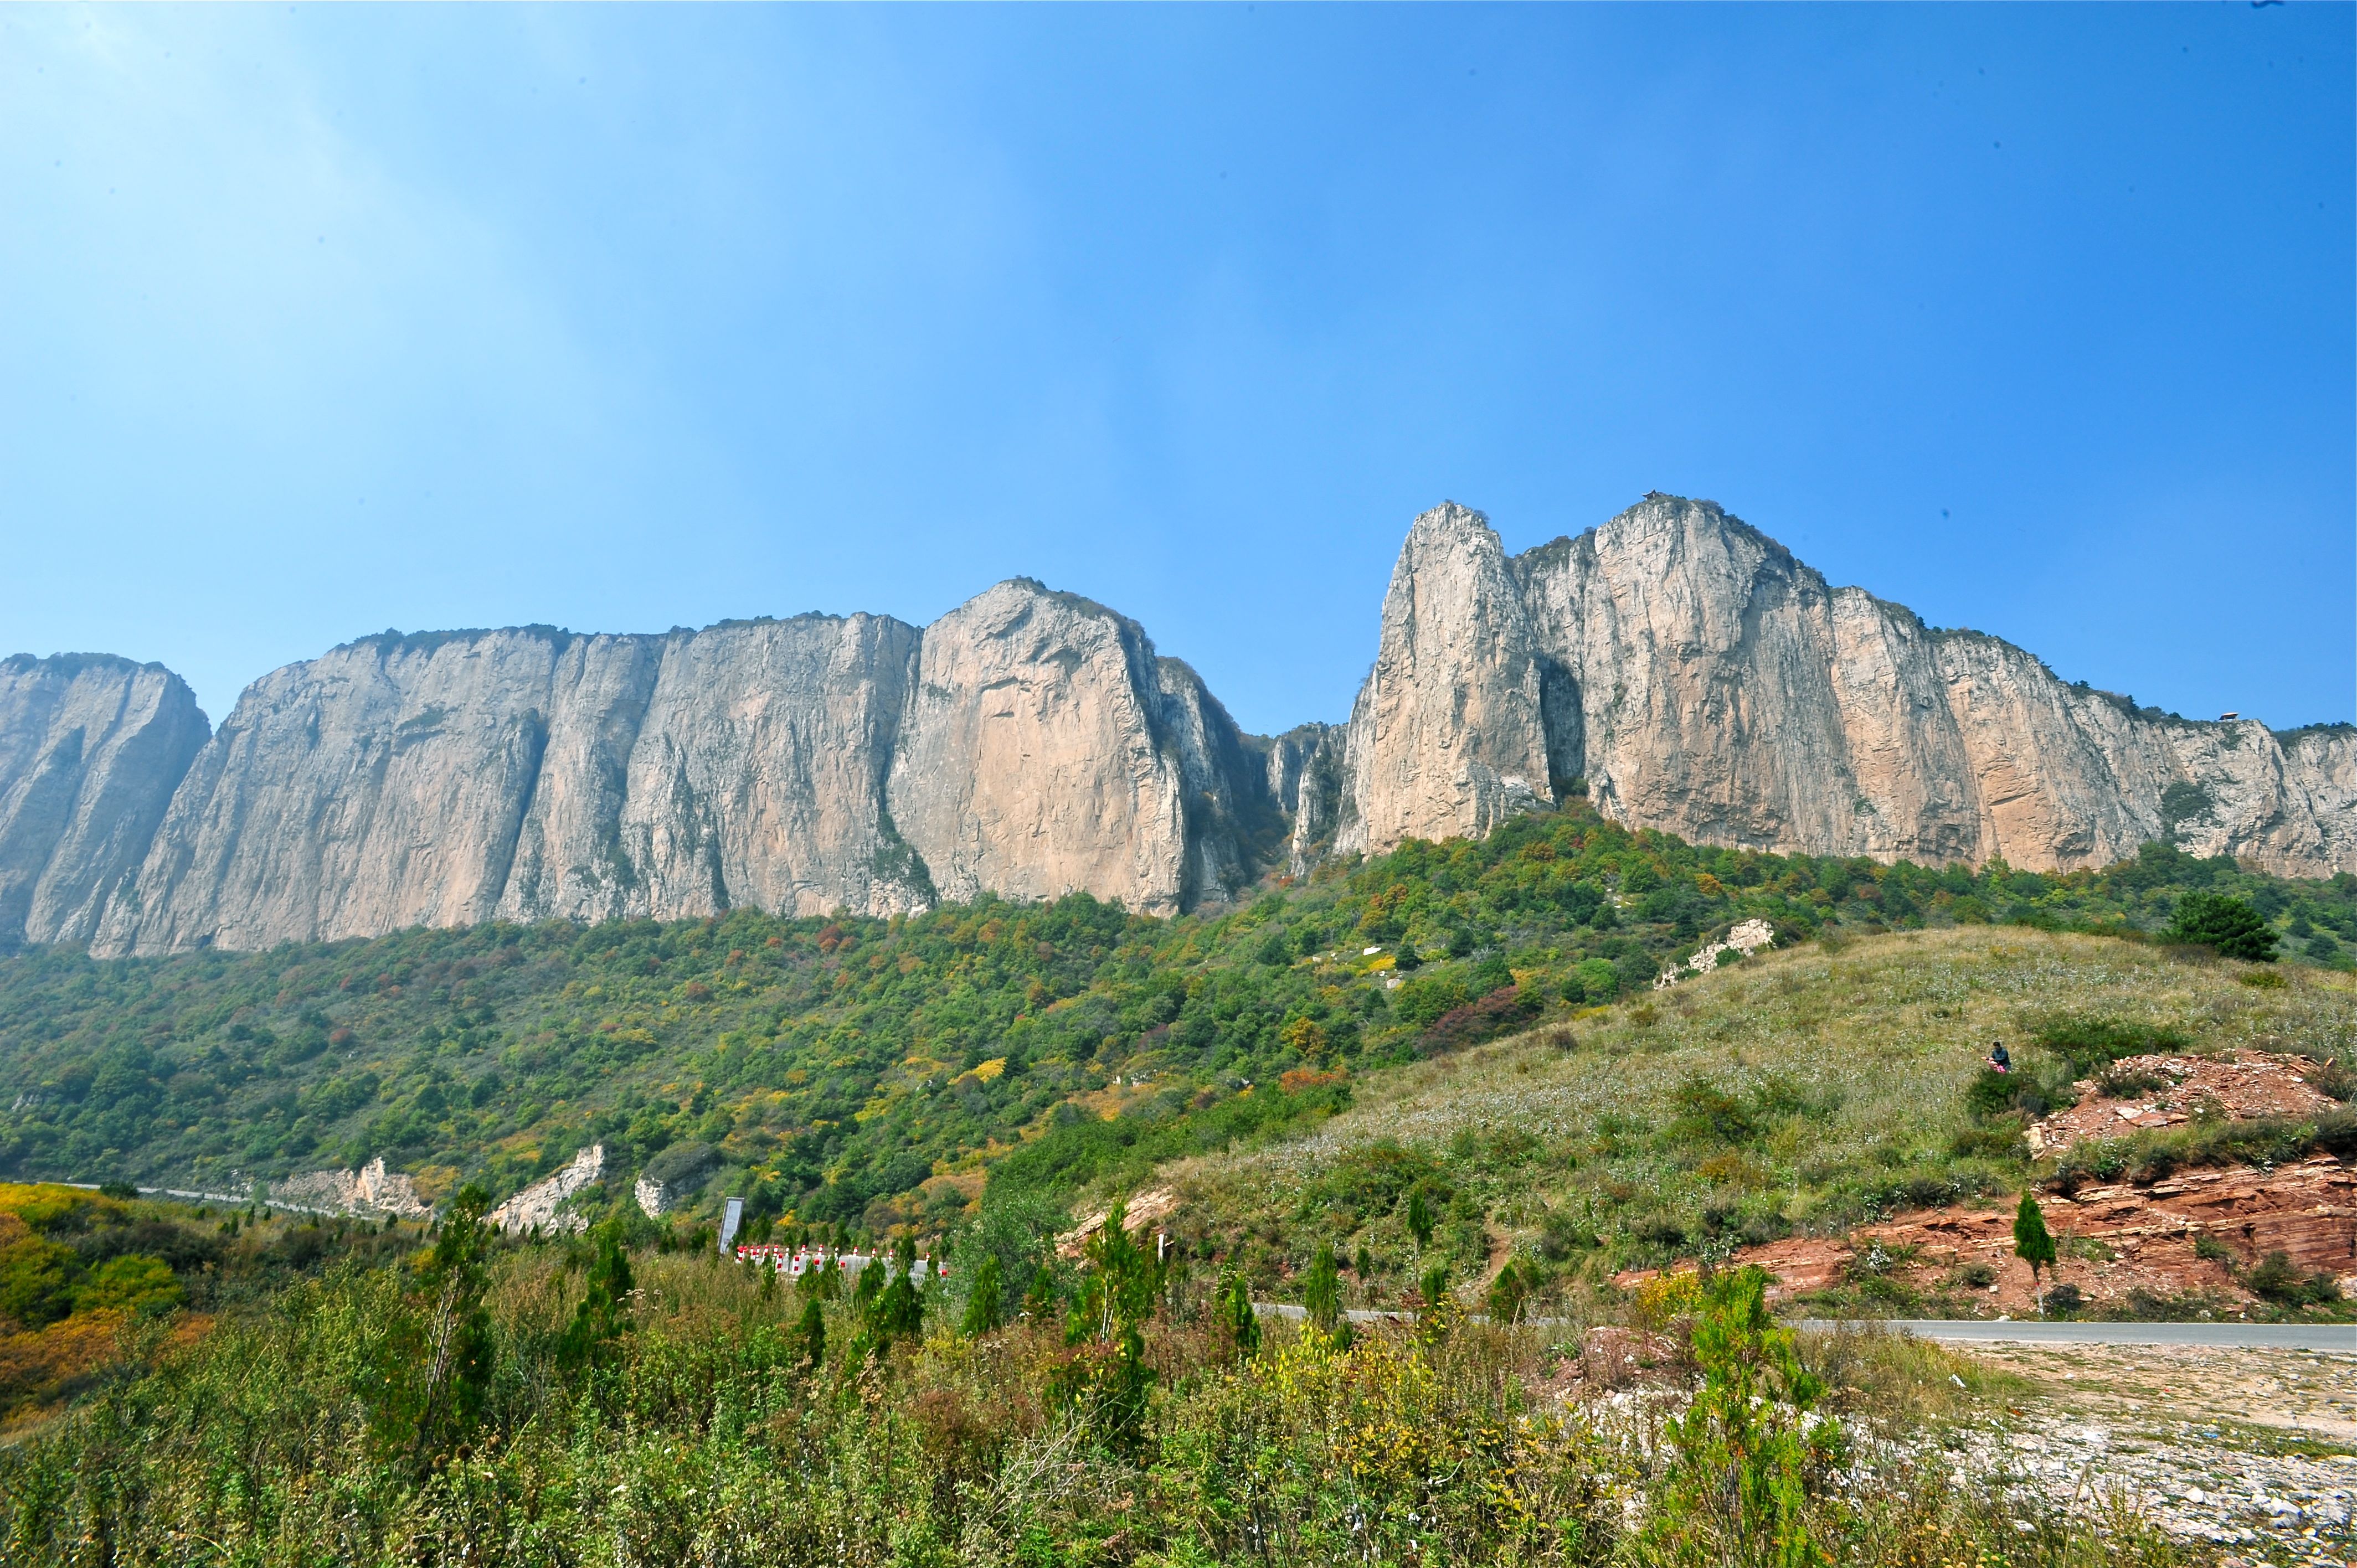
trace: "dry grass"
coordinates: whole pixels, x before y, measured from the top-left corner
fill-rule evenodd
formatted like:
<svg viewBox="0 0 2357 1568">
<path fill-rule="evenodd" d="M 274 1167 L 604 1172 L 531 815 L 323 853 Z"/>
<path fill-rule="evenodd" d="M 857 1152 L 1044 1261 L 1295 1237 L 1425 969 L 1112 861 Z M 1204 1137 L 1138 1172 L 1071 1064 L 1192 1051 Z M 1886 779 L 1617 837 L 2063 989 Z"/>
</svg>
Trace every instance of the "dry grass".
<svg viewBox="0 0 2357 1568">
<path fill-rule="evenodd" d="M 1891 1332 L 1871 1322 L 1800 1334 L 1799 1344 L 1803 1363 L 1827 1383 L 1829 1408 L 1845 1417 L 1862 1419 L 1877 1430 L 1900 1433 L 1925 1423 L 1952 1423 L 1985 1418 L 1993 1408 L 2032 1396 L 2037 1390 L 2029 1380 L 1927 1339 Z"/>
</svg>

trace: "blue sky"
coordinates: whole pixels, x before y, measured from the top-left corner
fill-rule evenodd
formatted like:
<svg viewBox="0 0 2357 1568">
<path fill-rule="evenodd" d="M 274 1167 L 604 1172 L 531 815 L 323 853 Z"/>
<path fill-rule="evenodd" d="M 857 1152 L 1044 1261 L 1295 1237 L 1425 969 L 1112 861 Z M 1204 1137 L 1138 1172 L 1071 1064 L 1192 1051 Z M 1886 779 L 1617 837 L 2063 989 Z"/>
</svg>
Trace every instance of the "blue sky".
<svg viewBox="0 0 2357 1568">
<path fill-rule="evenodd" d="M 1024 573 L 1114 604 L 1199 668 L 1248 728 L 1342 717 L 1372 656 L 1382 586 L 1413 514 L 1446 497 L 1485 510 L 1513 549 L 1593 526 L 1651 489 L 1715 498 L 1831 576 L 2037 650 L 2060 672 L 2197 716 L 2233 707 L 2279 725 L 2357 717 L 2357 37 L 2346 5 L 2160 6 L 660 8 L 0 8 L 0 650 L 104 650 L 171 664 L 218 719 L 254 675 L 370 630 L 528 623 L 639 631 L 749 615 L 869 608 L 923 622 L 999 578 Z"/>
</svg>

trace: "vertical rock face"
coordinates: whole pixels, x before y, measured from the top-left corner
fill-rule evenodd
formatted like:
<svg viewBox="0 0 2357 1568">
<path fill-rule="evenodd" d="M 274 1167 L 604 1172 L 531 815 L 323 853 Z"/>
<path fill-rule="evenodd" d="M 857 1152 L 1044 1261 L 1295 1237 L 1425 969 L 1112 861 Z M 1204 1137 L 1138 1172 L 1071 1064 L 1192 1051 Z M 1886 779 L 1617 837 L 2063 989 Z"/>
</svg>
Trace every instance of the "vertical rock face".
<svg viewBox="0 0 2357 1568">
<path fill-rule="evenodd" d="M 141 863 L 84 922 L 99 954 L 156 953 L 210 945 L 242 950 L 483 920 L 706 917 L 742 904 L 788 913 L 902 911 L 987 890 L 1026 899 L 1080 890 L 1164 913 L 1248 886 L 1282 843 L 1286 819 L 1268 788 L 1265 761 L 1184 663 L 1160 659 L 1136 626 L 1087 601 L 1020 581 L 992 589 L 925 631 L 886 618 L 804 616 L 647 637 L 576 636 L 544 628 L 367 639 L 257 681 L 185 772 Z"/>
<path fill-rule="evenodd" d="M 1552 801 L 1542 667 L 1524 601 L 1496 536 L 1481 516 L 1451 502 L 1417 518 L 1394 572 L 1385 599 L 1378 656 L 1353 709 L 1345 749 L 1351 803 L 1339 827 L 1336 848 L 1344 854 L 1387 847 L 1405 838 L 1478 834 L 1533 803 Z"/>
<path fill-rule="evenodd" d="M 645 642 L 640 658 L 611 661 L 610 673 L 565 688 L 574 700 L 560 710 L 499 912 L 515 919 L 709 915 L 743 904 L 785 913 L 888 912 L 924 902 L 922 877 L 888 832 L 882 808 L 885 776 L 914 663 L 918 629 L 890 618 L 863 615 L 729 624 Z"/>
<path fill-rule="evenodd" d="M 1313 722 L 1297 726 L 1265 742 L 1266 788 L 1276 807 L 1290 819 L 1290 830 L 1286 847 L 1287 871 L 1298 878 L 1332 853 L 1344 800 L 1346 727 Z"/>
<path fill-rule="evenodd" d="M 909 908 L 916 895 L 880 813 L 883 780 L 916 647 L 916 628 L 876 617 L 811 617 L 654 637 L 576 637 L 543 628 L 368 639 L 269 675 L 250 689 L 189 771 L 134 886 L 112 903 L 93 950 L 104 953 L 167 951 L 211 943 L 238 950 L 487 919 L 706 915 L 746 902 L 791 912 Z"/>
<path fill-rule="evenodd" d="M 2357 865 L 2357 726 L 2343 725 L 2313 726 L 2287 733 L 2280 741 L 2287 793 L 2306 798 L 2318 830 L 2319 851 L 2298 875 L 2314 875 L 2326 869 L 2347 869 Z"/>
<path fill-rule="evenodd" d="M 1284 842 L 1288 824 L 1284 808 L 1271 790 L 1265 739 L 1244 736 L 1192 668 L 1178 659 L 1157 658 L 1155 667 L 1160 736 L 1178 767 L 1188 832 L 1188 854 L 1181 877 L 1179 906 L 1186 908 L 1207 897 L 1233 897 L 1256 882 Z"/>
<path fill-rule="evenodd" d="M 890 819 L 945 899 L 964 900 L 985 891 L 1028 900 L 1082 891 L 1164 914 L 1251 877 L 1254 838 L 1277 827 L 1262 771 L 1225 713 L 1183 664 L 1158 659 L 1139 628 L 1099 605 L 1018 578 L 990 589 L 927 628 L 888 780 Z"/>
<path fill-rule="evenodd" d="M 2275 734 L 2256 722 L 2192 723 L 2057 678 L 2031 655 L 1988 636 L 1929 628 L 1908 610 L 1825 579 L 1713 504 L 1655 495 L 1588 533 L 1509 557 L 1481 515 L 1448 502 L 1415 520 L 1389 585 L 1376 659 L 1346 726 L 1307 725 L 1271 739 L 1243 736 L 1195 673 L 1105 607 L 1020 578 L 996 585 L 922 630 L 888 618 L 808 616 L 651 636 L 577 636 L 546 628 L 368 638 L 255 682 L 211 738 L 187 687 L 163 669 L 99 656 L 0 660 L 0 943 L 87 940 L 100 955 L 267 946 L 488 919 L 707 917 L 743 904 L 781 912 L 894 912 L 988 893 L 1035 900 L 1079 890 L 1159 914 L 1243 893 L 1265 869 L 1487 830 L 1580 780 L 1608 815 L 1708 843 L 2061 869 L 2115 861 L 2154 838 L 2306 876 L 2357 868 L 2357 726 Z"/>
<path fill-rule="evenodd" d="M 157 664 L 141 665 L 106 655 L 66 655 L 41 660 L 21 655 L 0 660 L 0 943 L 82 941 L 92 936 L 110 896 L 135 875 L 175 789 L 207 736 L 208 724 L 187 684 Z"/>
<path fill-rule="evenodd" d="M 782 913 L 816 914 L 840 907 L 872 915 L 924 907 L 933 900 L 924 871 L 893 833 L 884 805 L 890 757 L 916 667 L 920 632 L 901 621 L 864 614 L 725 627 L 675 639 L 668 649 L 634 764 L 623 835 L 626 851 L 651 871 L 644 910 L 716 913 L 738 903 Z"/>
<path fill-rule="evenodd" d="M 1978 633 L 1940 630 L 1857 588 L 1834 588 L 1777 544 L 1709 504 L 1655 495 L 1587 534 L 1542 546 L 1509 562 L 1479 515 L 1447 507 L 1416 521 L 1385 605 L 1382 649 L 1351 723 L 1344 847 L 1381 851 L 1406 837 L 1480 832 L 1527 799 L 1502 788 L 1506 768 L 1544 754 L 1553 779 L 1583 775 L 1599 809 L 1620 820 L 1708 843 L 1776 850 L 2064 868 L 2109 863 L 2164 836 L 2201 854 L 2233 854 L 2293 875 L 2357 868 L 2357 733 L 2338 725 L 2278 739 L 2260 723 L 2191 723 L 2061 681 L 2024 650 Z M 1501 788 L 1484 793 L 1475 766 L 1435 767 L 1441 757 L 1479 758 L 1498 772 Z"/>
<path fill-rule="evenodd" d="M 266 676 L 247 690 L 199 757 L 176 798 L 135 887 L 111 906 L 93 950 L 103 953 L 164 951 L 205 945 L 257 950 L 283 941 L 371 935 L 413 925 L 458 925 L 487 919 L 499 911 L 526 810 L 546 757 L 557 689 L 612 679 L 644 654 L 638 639 L 577 639 L 533 629 L 365 639 Z"/>
</svg>

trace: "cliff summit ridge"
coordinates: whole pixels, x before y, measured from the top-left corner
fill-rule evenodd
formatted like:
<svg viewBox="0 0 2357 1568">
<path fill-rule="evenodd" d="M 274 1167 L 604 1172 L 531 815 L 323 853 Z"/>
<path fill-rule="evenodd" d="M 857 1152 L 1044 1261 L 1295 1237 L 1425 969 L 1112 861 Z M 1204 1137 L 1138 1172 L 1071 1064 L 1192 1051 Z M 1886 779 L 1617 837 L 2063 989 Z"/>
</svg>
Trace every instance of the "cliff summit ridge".
<svg viewBox="0 0 2357 1568">
<path fill-rule="evenodd" d="M 85 943 L 101 956 L 262 947 L 487 919 L 692 918 L 749 903 L 773 911 L 892 913 L 983 895 L 1041 900 L 1078 890 L 1157 914 L 1240 897 L 1268 873 L 1489 829 L 1579 790 L 1610 818 L 1729 847 L 2064 869 L 2111 862 L 2156 839 L 2298 876 L 2357 870 L 2357 726 L 2192 721 L 2060 677 L 2029 652 L 1828 580 L 1717 503 L 1653 492 L 1596 527 L 1509 555 L 1484 513 L 1446 499 L 1410 524 L 1381 607 L 1375 656 L 1347 722 L 1247 736 L 1187 661 L 1159 653 L 1139 623 L 1086 596 L 1011 576 L 923 627 L 866 612 L 751 618 L 654 634 L 582 633 L 548 626 L 368 635 L 259 678 L 216 728 L 169 670 L 100 653 L 0 658 L 0 943 Z"/>
</svg>

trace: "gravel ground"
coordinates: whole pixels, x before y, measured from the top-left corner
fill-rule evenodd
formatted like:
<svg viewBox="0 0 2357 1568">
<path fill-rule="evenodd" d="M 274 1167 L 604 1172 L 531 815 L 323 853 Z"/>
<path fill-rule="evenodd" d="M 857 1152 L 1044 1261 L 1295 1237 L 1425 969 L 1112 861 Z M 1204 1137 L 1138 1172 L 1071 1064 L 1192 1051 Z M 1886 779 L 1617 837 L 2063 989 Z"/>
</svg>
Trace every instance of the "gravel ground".
<svg viewBox="0 0 2357 1568">
<path fill-rule="evenodd" d="M 2034 1390 L 2007 1410 L 1995 1428 L 1951 1435 L 1949 1444 L 1970 1467 L 2016 1474 L 2065 1502 L 2126 1496 L 2170 1532 L 2220 1544 L 2229 1563 L 2357 1566 L 2357 1356 L 2308 1351 L 2088 1345 L 1975 1346 L 1974 1358 L 2021 1378 Z"/>
</svg>

